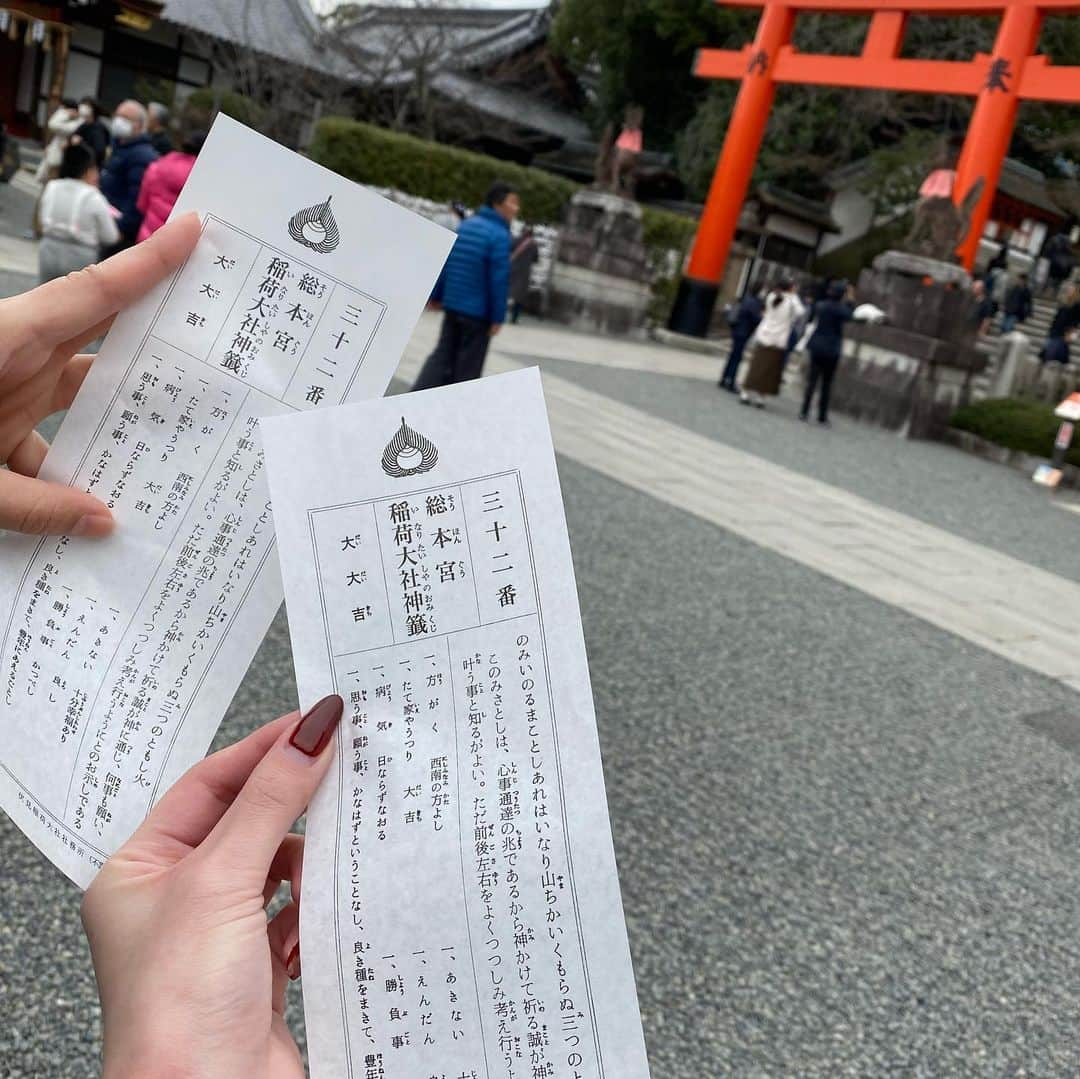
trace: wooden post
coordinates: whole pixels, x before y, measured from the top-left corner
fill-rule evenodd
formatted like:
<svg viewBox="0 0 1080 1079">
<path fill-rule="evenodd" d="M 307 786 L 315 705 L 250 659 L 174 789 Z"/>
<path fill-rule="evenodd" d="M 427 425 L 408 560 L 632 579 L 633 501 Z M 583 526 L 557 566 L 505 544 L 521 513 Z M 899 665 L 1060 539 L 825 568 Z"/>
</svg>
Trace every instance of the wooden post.
<svg viewBox="0 0 1080 1079">
<path fill-rule="evenodd" d="M 48 115 L 51 116 L 59 106 L 62 97 L 69 57 L 69 33 L 67 29 L 56 28 L 53 32 L 53 50 L 52 75 L 48 106 Z"/>
</svg>

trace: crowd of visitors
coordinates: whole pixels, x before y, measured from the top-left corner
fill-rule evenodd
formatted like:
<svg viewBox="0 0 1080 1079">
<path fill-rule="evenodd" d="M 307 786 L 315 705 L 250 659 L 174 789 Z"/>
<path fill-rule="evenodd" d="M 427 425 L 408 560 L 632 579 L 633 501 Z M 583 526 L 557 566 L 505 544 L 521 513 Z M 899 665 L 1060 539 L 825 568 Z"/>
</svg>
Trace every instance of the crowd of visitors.
<svg viewBox="0 0 1080 1079">
<path fill-rule="evenodd" d="M 36 177 L 44 185 L 35 216 L 35 230 L 41 239 L 39 250 L 39 276 L 43 282 L 79 269 L 145 239 L 166 222 L 206 136 L 205 128 L 188 123 L 179 135 L 179 149 L 174 149 L 169 111 L 163 104 L 125 100 L 110 118 L 96 101 L 88 97 L 81 101 L 65 100 L 47 121 L 49 139 Z"/>
<path fill-rule="evenodd" d="M 828 279 L 800 294 L 794 279 L 784 277 L 764 292 L 751 288 L 729 309 L 728 320 L 731 332 L 731 346 L 719 383 L 721 389 L 739 396 L 742 403 L 764 409 L 767 398 L 778 396 L 788 359 L 794 350 L 808 354 L 808 370 L 800 418 L 807 422 L 816 396 L 818 424 L 830 427 L 829 410 L 833 380 L 842 356 L 844 323 L 854 318 L 876 319 L 884 314 L 871 306 L 856 307 L 854 288 L 847 282 Z M 749 343 L 754 343 L 747 372 L 738 388 L 736 379 Z"/>
</svg>

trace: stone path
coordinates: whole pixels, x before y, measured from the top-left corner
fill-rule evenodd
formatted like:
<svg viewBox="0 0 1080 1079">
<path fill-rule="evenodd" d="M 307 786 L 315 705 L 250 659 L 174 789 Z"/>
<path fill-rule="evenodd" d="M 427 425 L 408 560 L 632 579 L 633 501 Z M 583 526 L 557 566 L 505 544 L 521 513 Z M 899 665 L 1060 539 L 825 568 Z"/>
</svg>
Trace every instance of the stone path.
<svg viewBox="0 0 1080 1079">
<path fill-rule="evenodd" d="M 1080 690 L 1080 638 L 1076 635 L 1075 614 L 1080 608 L 1080 585 L 1001 553 L 758 457 L 738 450 L 550 374 L 543 375 L 556 449 L 581 464 L 783 555 L 1024 666 Z M 599 340 L 588 361 L 608 365 L 620 362 L 654 370 L 660 365 L 675 373 L 705 359 L 680 353 L 668 356 L 658 349 Z M 559 331 L 535 328 L 514 334 L 513 351 L 567 358 L 559 349 L 571 340 Z M 427 315 L 413 337 L 398 376 L 411 380 L 434 340 L 438 320 Z M 523 366 L 501 351 L 498 338 L 487 368 L 490 374 Z"/>
</svg>

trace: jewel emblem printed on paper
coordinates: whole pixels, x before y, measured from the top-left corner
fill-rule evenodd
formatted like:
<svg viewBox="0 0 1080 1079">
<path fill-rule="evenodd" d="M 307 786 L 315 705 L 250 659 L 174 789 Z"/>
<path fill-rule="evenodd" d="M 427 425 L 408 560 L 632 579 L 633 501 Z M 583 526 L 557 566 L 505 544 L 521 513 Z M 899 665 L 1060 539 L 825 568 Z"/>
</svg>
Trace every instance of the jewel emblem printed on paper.
<svg viewBox="0 0 1080 1079">
<path fill-rule="evenodd" d="M 403 417 L 401 425 L 394 437 L 387 445 L 382 456 L 382 467 L 385 473 L 392 477 L 406 477 L 430 471 L 438 461 L 438 451 L 434 444 L 408 426 Z"/>
<path fill-rule="evenodd" d="M 340 235 L 336 221 L 330 208 L 331 197 L 324 202 L 301 210 L 289 220 L 289 234 L 294 240 L 319 253 L 327 253 L 333 251 L 340 243 Z"/>
</svg>

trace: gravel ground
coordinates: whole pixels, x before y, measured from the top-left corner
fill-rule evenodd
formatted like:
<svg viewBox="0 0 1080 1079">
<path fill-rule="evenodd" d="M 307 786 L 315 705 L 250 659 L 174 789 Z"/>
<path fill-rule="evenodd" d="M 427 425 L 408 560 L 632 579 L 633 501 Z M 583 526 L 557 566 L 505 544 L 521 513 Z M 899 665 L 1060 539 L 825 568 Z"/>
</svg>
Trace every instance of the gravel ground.
<svg viewBox="0 0 1080 1079">
<path fill-rule="evenodd" d="M 560 460 L 601 730 L 615 839 L 653 1074 L 659 1079 L 725 1076 L 1058 1076 L 1080 1074 L 1073 1021 L 1080 959 L 1080 870 L 1077 865 L 1080 696 L 846 587 L 565 460 Z M 909 442 L 842 420 L 827 433 L 793 423 L 793 405 L 755 414 L 688 381 L 544 360 L 545 368 L 706 434 L 1075 579 L 1075 518 L 1056 509 L 1023 477 L 936 445 Z M 100 1018 L 74 891 L 4 819 L 0 823 L 7 901 L 0 932 L 0 1075 L 12 1079 L 96 1075 Z M 279 615 L 218 734 L 221 746 L 296 703 L 285 619 Z M 302 1038 L 299 989 L 293 989 L 289 1019 Z M 0 295 L 33 284 L 0 272 Z"/>
<path fill-rule="evenodd" d="M 1080 581 L 1080 561 L 1077 557 L 1080 518 L 1052 505 L 1055 498 L 1077 499 L 1076 493 L 1053 494 L 1034 485 L 1025 474 L 982 460 L 940 443 L 904 440 L 889 432 L 833 414 L 831 431 L 797 422 L 798 402 L 790 396 L 761 411 L 740 406 L 737 399 L 702 381 L 515 354 L 518 361 L 537 363 L 545 370 L 709 437 L 861 496 L 1070 579 Z M 719 361 L 702 356 L 702 364 L 716 366 Z"/>
<path fill-rule="evenodd" d="M 595 687 L 614 830 L 652 1068 L 658 1079 L 700 1079 L 705 1076 L 1048 1076 L 1074 1073 L 1079 1063 L 1071 1028 L 1080 948 L 1080 872 L 1072 855 L 1080 819 L 1076 758 L 1023 722 L 1026 715 L 1080 717 L 1080 696 L 834 582 L 577 466 L 560 460 Z M 92 978 L 78 924 L 78 896 L 5 821 L 0 826 L 9 904 L 0 925 L 0 1071 L 7 1077 L 94 1075 L 99 1023 Z M 278 618 L 218 736 L 220 745 L 295 703 L 284 618 Z"/>
</svg>

